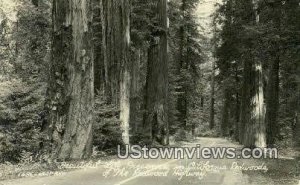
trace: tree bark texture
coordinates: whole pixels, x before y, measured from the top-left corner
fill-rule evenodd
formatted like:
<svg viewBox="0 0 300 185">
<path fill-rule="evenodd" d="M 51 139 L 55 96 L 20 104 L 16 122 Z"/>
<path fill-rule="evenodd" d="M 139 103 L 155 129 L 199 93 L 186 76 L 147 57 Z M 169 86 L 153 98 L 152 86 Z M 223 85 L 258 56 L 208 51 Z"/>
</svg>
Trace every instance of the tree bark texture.
<svg viewBox="0 0 300 185">
<path fill-rule="evenodd" d="M 121 46 L 121 67 L 120 94 L 120 116 L 123 142 L 126 144 L 130 144 L 130 133 L 129 135 L 130 129 L 130 115 L 131 111 L 130 100 L 131 85 L 132 75 L 131 76 L 132 71 L 132 67 L 130 57 L 130 1 L 128 0 L 119 0 L 120 6 L 120 11 L 121 29 L 118 31 L 121 31 L 122 39 L 119 43 Z"/>
<path fill-rule="evenodd" d="M 92 134 L 94 99 L 93 51 L 91 40 L 92 36 L 91 29 L 91 8 L 89 0 L 53 0 L 53 34 L 52 57 L 52 64 L 50 82 L 50 86 L 48 92 L 51 100 L 50 105 L 49 127 L 50 139 L 52 142 L 52 157 L 60 159 L 81 159 L 90 156 L 92 145 Z"/>
<path fill-rule="evenodd" d="M 146 90 L 145 105 L 146 111 L 144 121 L 144 125 L 145 131 L 150 142 L 156 141 L 164 145 L 169 144 L 169 136 L 168 113 L 168 62 L 167 49 L 168 45 L 167 38 L 168 27 L 167 12 L 167 0 L 159 0 L 157 5 L 158 11 L 157 15 L 159 19 L 159 25 L 161 29 L 157 38 L 152 40 L 150 47 L 148 51 L 148 64 L 146 84 Z"/>
<path fill-rule="evenodd" d="M 259 56 L 255 56 L 252 54 L 250 54 L 244 62 L 244 77 L 242 94 L 241 117 L 240 128 L 239 132 L 240 138 L 240 142 L 246 146 L 251 147 L 266 147 L 266 136 L 265 113 L 264 95 L 263 82 L 263 71 L 262 64 L 261 60 Z M 253 18 L 256 22 L 257 25 L 259 22 L 258 6 L 256 1 L 253 1 L 253 10 L 254 14 Z M 254 44 L 250 44 L 249 47 L 250 48 L 256 47 Z"/>
</svg>

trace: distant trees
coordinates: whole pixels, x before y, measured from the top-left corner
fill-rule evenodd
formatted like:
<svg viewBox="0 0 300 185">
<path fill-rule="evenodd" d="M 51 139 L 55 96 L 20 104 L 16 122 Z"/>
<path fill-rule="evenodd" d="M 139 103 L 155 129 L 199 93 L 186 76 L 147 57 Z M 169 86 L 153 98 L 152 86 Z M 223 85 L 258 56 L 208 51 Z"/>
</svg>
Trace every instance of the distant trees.
<svg viewBox="0 0 300 185">
<path fill-rule="evenodd" d="M 196 126 L 194 121 L 192 119 L 197 104 L 195 100 L 196 89 L 199 85 L 197 80 L 200 78 L 199 71 L 199 65 L 203 60 L 202 46 L 201 46 L 203 39 L 198 31 L 200 27 L 197 21 L 196 9 L 200 1 L 196 0 L 177 0 L 169 2 L 170 16 L 169 15 L 170 23 L 170 36 L 169 41 L 170 55 L 169 69 L 170 87 L 169 85 L 170 93 L 170 119 L 172 123 L 171 128 L 171 132 L 193 133 Z"/>
<path fill-rule="evenodd" d="M 287 2 L 277 1 L 272 2 L 260 1 L 243 1 L 227 0 L 219 9 L 217 16 L 223 27 L 219 35 L 219 39 L 222 43 L 217 49 L 217 66 L 220 71 L 219 79 L 224 83 L 228 82 L 232 83 L 235 87 L 228 91 L 228 85 L 225 85 L 224 92 L 231 101 L 224 100 L 223 109 L 222 130 L 233 128 L 239 142 L 247 146 L 255 146 L 260 147 L 273 146 L 289 134 L 287 130 L 293 130 L 292 120 L 296 120 L 293 114 L 287 112 L 287 107 L 299 107 L 290 100 L 299 97 L 296 89 L 299 83 L 294 77 L 295 71 L 291 71 L 288 66 L 297 65 L 298 58 L 294 54 L 298 52 L 293 43 L 298 41 L 300 37 L 291 37 L 290 34 L 298 30 L 296 19 L 292 18 L 299 9 L 299 1 L 291 1 Z M 227 107 L 236 107 L 234 111 L 228 115 Z M 225 124 L 229 120 L 235 120 L 236 126 Z M 286 82 L 285 78 L 291 79 L 291 82 Z M 282 29 L 284 25 L 286 29 Z M 293 3 L 294 8 L 291 7 Z M 295 57 L 293 60 L 291 56 Z M 243 88 L 236 88 L 239 86 Z M 285 112 L 278 112 L 282 110 Z"/>
</svg>

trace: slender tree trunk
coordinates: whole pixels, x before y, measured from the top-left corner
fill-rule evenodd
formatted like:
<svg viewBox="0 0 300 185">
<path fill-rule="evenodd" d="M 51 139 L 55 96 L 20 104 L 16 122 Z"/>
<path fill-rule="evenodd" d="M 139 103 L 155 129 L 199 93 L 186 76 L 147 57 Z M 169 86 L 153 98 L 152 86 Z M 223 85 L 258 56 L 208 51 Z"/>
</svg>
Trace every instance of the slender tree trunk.
<svg viewBox="0 0 300 185">
<path fill-rule="evenodd" d="M 295 146 L 299 152 L 300 150 L 300 119 L 300 94 L 297 95 L 298 98 L 295 103 L 296 108 L 295 112 L 294 121 L 294 142 Z M 300 65 L 298 62 L 297 64 L 297 68 L 296 73 L 299 79 L 300 79 Z M 298 80 L 297 85 L 297 91 L 300 92 L 300 83 Z"/>
<path fill-rule="evenodd" d="M 266 115 L 267 135 L 267 141 L 268 145 L 273 145 L 275 144 L 275 140 L 279 133 L 277 123 L 277 119 L 279 104 L 279 56 L 277 56 L 277 58 L 271 63 L 268 80 L 266 96 L 266 101 L 267 99 L 266 106 Z"/>
<path fill-rule="evenodd" d="M 296 111 L 295 112 L 294 121 L 293 125 L 294 123 L 293 135 L 294 139 L 293 137 L 294 141 L 294 145 L 299 151 L 300 149 L 300 138 L 299 140 L 300 136 L 299 138 L 300 134 L 300 111 L 298 110 Z"/>
<path fill-rule="evenodd" d="M 161 29 L 159 33 L 159 40 L 156 44 L 156 40 L 152 40 L 148 53 L 148 66 L 146 88 L 146 104 L 146 112 L 144 120 L 144 128 L 148 135 L 148 139 L 150 139 L 150 142 L 156 141 L 164 145 L 169 145 L 169 136 L 168 113 L 168 64 L 167 49 L 168 45 L 167 38 L 168 25 L 167 14 L 167 0 L 158 0 L 157 2 L 159 22 Z"/>
<path fill-rule="evenodd" d="M 93 51 L 91 40 L 92 36 L 91 31 L 91 8 L 89 0 L 66 0 L 62 1 L 58 0 L 53 0 L 53 33 L 52 60 L 51 77 L 48 91 L 50 98 L 50 105 L 49 127 L 48 129 L 53 146 L 52 151 L 52 157 L 62 159 L 79 159 L 88 157 L 91 153 L 92 143 L 92 134 L 94 99 Z"/>
<path fill-rule="evenodd" d="M 215 125 L 215 117 L 214 119 L 215 113 L 214 105 L 215 103 L 215 59 L 213 59 L 212 64 L 211 82 L 211 89 L 210 106 L 210 119 L 209 126 L 210 124 L 210 129 L 213 129 Z"/>
<path fill-rule="evenodd" d="M 265 116 L 265 112 L 264 93 L 263 72 L 263 68 L 261 59 L 259 58 L 261 56 L 256 57 L 257 62 L 255 67 L 256 73 L 256 82 L 258 86 L 256 90 L 255 95 L 252 100 L 252 104 L 253 103 L 255 107 L 252 111 L 252 119 L 256 120 L 255 125 L 256 123 L 254 130 L 255 129 L 254 142 L 254 146 L 259 147 L 266 147 L 266 133 Z M 260 18 L 258 10 L 258 1 L 254 0 L 254 8 L 255 14 L 256 24 L 258 24 L 260 20 Z"/>
<path fill-rule="evenodd" d="M 105 90 L 105 69 L 104 64 L 105 66 L 104 54 L 102 46 L 104 45 L 103 42 L 103 32 L 102 28 L 103 22 L 103 13 L 102 0 L 100 0 L 100 4 L 98 0 L 94 0 L 92 1 L 93 13 L 93 22 L 92 26 L 93 30 L 93 38 L 94 58 L 94 72 L 95 80 L 94 85 L 95 93 L 103 95 L 103 91 Z"/>
<path fill-rule="evenodd" d="M 130 112 L 131 114 L 130 97 L 132 72 L 131 68 L 132 68 L 130 57 L 130 1 L 128 0 L 120 0 L 121 6 L 120 19 L 121 17 L 121 24 L 122 38 L 123 38 L 121 43 L 122 47 L 122 51 L 121 72 L 120 95 L 120 116 L 123 142 L 126 144 L 130 144 L 130 137 L 129 133 L 130 129 Z"/>
<path fill-rule="evenodd" d="M 235 140 L 239 141 L 239 130 L 240 114 L 240 109 L 241 105 L 240 100 L 240 94 L 238 89 L 236 90 L 235 99 L 236 97 L 235 102 L 236 100 L 235 107 L 235 125 L 234 134 Z M 238 66 L 236 66 L 235 73 L 235 81 L 237 86 L 241 85 L 240 84 L 240 81 L 238 75 Z"/>
<path fill-rule="evenodd" d="M 178 115 L 178 122 L 181 124 L 181 128 L 187 130 L 187 91 L 186 86 L 187 82 L 186 81 L 185 73 L 187 69 L 187 51 L 186 47 L 187 41 L 186 34 L 185 36 L 186 29 L 184 25 L 181 25 L 179 29 L 179 53 L 177 70 L 178 76 L 179 77 L 178 84 L 181 87 L 178 89 L 177 108 L 179 114 Z M 180 9 L 183 18 L 185 18 L 186 4 L 186 0 L 182 0 L 182 3 Z"/>
<path fill-rule="evenodd" d="M 224 98 L 222 114 L 221 128 L 222 136 L 228 136 L 229 132 L 229 125 L 230 109 L 229 111 L 230 107 L 229 108 L 230 104 L 230 93 L 228 89 L 226 88 L 224 91 Z"/>
<path fill-rule="evenodd" d="M 250 83 L 250 74 L 252 69 L 251 62 L 247 57 L 249 56 L 244 56 L 245 59 L 243 63 L 243 80 L 241 96 L 241 109 L 239 127 L 239 141 L 242 145 L 244 142 L 244 137 L 246 133 L 247 135 L 246 131 L 245 126 L 246 128 L 246 120 L 248 123 L 249 118 L 250 100 L 250 93 L 249 89 L 251 88 Z"/>
<path fill-rule="evenodd" d="M 104 69 L 103 70 L 104 81 L 103 86 L 104 93 L 107 99 L 108 100 L 110 96 L 110 90 L 108 74 L 108 70 L 107 47 L 107 25 L 108 27 L 107 18 L 107 7 L 103 7 L 107 5 L 106 2 L 106 0 L 100 0 L 100 13 L 101 27 L 102 35 L 101 33 L 102 38 L 101 43 L 102 56 Z M 99 79 L 99 76 L 98 77 Z M 109 101 L 108 102 L 109 104 Z"/>
<path fill-rule="evenodd" d="M 141 53 L 141 49 L 136 49 L 138 50 L 134 51 L 135 57 L 133 60 L 132 65 L 132 78 L 130 102 L 131 110 L 130 118 L 130 122 L 132 130 L 132 135 L 137 135 L 139 132 L 140 125 L 138 123 L 138 116 L 137 116 L 139 109 L 139 77 L 140 71 Z"/>
</svg>

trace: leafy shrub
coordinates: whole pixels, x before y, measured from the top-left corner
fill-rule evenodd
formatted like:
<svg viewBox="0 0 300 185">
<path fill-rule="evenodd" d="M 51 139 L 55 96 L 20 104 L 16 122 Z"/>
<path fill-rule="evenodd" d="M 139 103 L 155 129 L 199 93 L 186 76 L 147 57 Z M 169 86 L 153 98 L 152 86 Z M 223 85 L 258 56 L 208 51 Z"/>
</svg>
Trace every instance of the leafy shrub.
<svg viewBox="0 0 300 185">
<path fill-rule="evenodd" d="M 24 160 L 24 153 L 28 152 L 36 154 L 39 149 L 39 145 L 40 131 L 42 118 L 42 114 L 44 107 L 45 95 L 45 91 L 46 87 L 45 84 L 39 84 L 39 86 L 32 88 L 27 88 L 26 84 L 23 84 L 22 90 L 18 89 L 12 89 L 10 95 L 3 97 L 1 97 L 3 105 L 0 108 L 0 154 L 1 162 L 8 161 L 15 162 L 19 162 L 20 160 Z"/>
</svg>

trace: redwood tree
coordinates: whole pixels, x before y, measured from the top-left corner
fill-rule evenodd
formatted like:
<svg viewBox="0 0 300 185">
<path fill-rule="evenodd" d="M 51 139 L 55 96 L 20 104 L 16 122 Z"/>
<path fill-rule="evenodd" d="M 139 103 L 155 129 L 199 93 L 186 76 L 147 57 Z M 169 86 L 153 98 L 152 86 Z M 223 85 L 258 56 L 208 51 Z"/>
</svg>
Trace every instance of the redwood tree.
<svg viewBox="0 0 300 185">
<path fill-rule="evenodd" d="M 50 141 L 52 144 L 52 157 L 62 159 L 79 159 L 88 157 L 91 153 L 94 98 L 93 53 L 91 39 L 91 8 L 89 0 L 53 0 L 53 29 L 52 58 L 50 82 L 48 92 L 50 98 L 49 102 L 50 114 L 48 120 L 48 132 Z"/>
<path fill-rule="evenodd" d="M 166 146 L 169 142 L 169 136 L 168 113 L 168 55 L 167 57 L 168 40 L 167 36 L 168 30 L 167 4 L 167 0 L 158 0 L 157 7 L 157 13 L 159 29 L 152 33 L 152 38 L 148 52 L 148 64 L 146 84 L 146 88 L 145 105 L 146 111 L 144 119 L 144 127 L 149 140 L 151 141 L 156 141 Z"/>
</svg>

